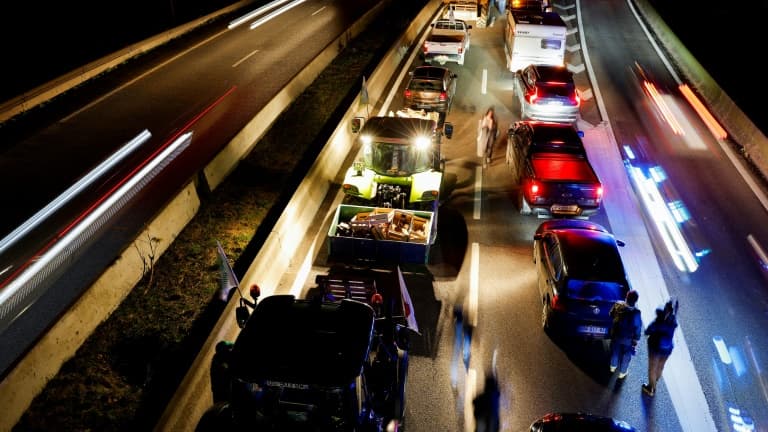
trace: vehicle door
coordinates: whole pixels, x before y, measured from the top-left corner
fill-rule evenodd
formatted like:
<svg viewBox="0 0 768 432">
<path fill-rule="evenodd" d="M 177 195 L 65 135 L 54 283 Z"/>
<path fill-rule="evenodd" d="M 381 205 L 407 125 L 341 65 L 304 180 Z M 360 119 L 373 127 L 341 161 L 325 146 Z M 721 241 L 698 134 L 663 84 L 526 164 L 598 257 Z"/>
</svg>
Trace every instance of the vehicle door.
<svg viewBox="0 0 768 432">
<path fill-rule="evenodd" d="M 559 293 L 558 287 L 562 282 L 565 277 L 564 267 L 560 248 L 555 235 L 551 233 L 545 233 L 539 243 L 540 250 L 538 254 L 539 258 L 537 261 L 538 286 L 540 297 L 545 301 L 547 301 Z"/>
<path fill-rule="evenodd" d="M 513 178 L 516 184 L 521 185 L 525 177 L 533 177 L 533 173 L 532 168 L 528 162 L 528 156 L 530 152 L 530 148 L 532 139 L 532 132 L 529 126 L 521 122 L 515 130 L 512 141 L 513 147 L 513 154 L 514 162 L 511 164 L 513 168 Z"/>
<path fill-rule="evenodd" d="M 535 92 L 536 82 L 536 75 L 533 66 L 528 66 L 520 71 L 518 82 L 519 86 L 519 91 L 520 103 L 523 104 L 527 103 L 526 100 L 526 95 L 531 94 Z"/>
</svg>

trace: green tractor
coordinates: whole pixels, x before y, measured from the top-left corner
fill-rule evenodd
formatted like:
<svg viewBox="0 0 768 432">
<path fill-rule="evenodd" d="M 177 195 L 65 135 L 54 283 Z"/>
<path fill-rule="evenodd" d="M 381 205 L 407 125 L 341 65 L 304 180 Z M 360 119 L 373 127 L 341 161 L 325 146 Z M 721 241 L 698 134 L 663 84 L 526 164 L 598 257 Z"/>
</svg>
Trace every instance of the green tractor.
<svg viewBox="0 0 768 432">
<path fill-rule="evenodd" d="M 429 113 L 408 110 L 398 112 L 398 116 L 383 116 L 369 118 L 366 122 L 361 116 L 352 120 L 352 132 L 358 134 L 361 142 L 361 158 L 355 161 L 346 173 L 343 184 L 346 204 L 351 204 L 387 208 L 436 212 L 438 207 L 445 163 L 441 155 L 441 140 L 443 136 L 451 138 L 453 130 L 452 123 L 441 123 L 437 113 Z"/>
</svg>

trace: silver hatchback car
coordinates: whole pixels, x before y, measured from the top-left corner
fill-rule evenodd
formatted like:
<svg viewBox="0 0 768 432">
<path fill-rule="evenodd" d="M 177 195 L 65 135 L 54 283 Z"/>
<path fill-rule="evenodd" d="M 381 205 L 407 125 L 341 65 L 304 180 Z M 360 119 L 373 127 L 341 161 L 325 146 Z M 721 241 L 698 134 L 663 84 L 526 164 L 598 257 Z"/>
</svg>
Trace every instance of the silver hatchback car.
<svg viewBox="0 0 768 432">
<path fill-rule="evenodd" d="M 539 65 L 534 64 L 526 67 L 516 73 L 514 87 L 519 99 L 522 119 L 559 122 L 564 123 L 575 123 L 578 118 L 581 101 L 579 93 L 573 80 L 573 74 L 563 66 Z"/>
<path fill-rule="evenodd" d="M 427 111 L 436 111 L 440 113 L 446 113 L 450 111 L 457 84 L 457 75 L 447 68 L 436 66 L 419 66 L 410 72 L 410 79 L 404 92 L 404 102 L 406 107 L 419 110 L 423 109 Z"/>
</svg>

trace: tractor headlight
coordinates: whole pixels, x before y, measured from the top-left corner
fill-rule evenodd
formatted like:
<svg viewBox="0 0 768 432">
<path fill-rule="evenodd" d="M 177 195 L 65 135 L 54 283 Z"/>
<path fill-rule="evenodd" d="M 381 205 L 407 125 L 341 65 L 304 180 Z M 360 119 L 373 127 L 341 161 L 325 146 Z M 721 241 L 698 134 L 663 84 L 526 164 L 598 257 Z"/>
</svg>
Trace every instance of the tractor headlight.
<svg viewBox="0 0 768 432">
<path fill-rule="evenodd" d="M 417 149 L 420 150 L 424 150 L 428 148 L 431 142 L 430 138 L 422 136 L 420 136 L 415 139 L 415 144 Z"/>
</svg>

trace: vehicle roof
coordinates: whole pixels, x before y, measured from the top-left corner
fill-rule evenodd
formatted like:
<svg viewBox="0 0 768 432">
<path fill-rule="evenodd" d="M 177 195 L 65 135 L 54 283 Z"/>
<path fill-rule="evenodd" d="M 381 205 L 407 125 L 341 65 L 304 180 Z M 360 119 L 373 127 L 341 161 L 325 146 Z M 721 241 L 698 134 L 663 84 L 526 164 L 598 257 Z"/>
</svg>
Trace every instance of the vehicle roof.
<svg viewBox="0 0 768 432">
<path fill-rule="evenodd" d="M 370 135 L 376 137 L 383 137 L 401 140 L 405 142 L 410 142 L 413 137 L 418 135 L 431 136 L 435 130 L 437 125 L 435 121 L 421 118 L 389 117 L 373 117 L 367 120 L 361 132 L 361 135 Z"/>
<path fill-rule="evenodd" d="M 569 277 L 574 279 L 587 280 L 614 281 L 618 282 L 627 287 L 626 273 L 618 250 L 618 246 L 614 236 L 598 224 L 575 220 L 568 223 L 542 225 L 541 230 L 554 232 L 559 241 Z"/>
<path fill-rule="evenodd" d="M 361 372 L 368 353 L 373 333 L 374 311 L 370 306 L 358 301 L 346 299 L 339 302 L 327 302 L 296 299 L 291 295 L 274 295 L 262 299 L 258 304 L 234 344 L 232 369 L 234 376 L 249 382 L 273 381 L 322 386 L 345 386 L 354 380 Z"/>
<path fill-rule="evenodd" d="M 569 124 L 561 123 L 533 121 L 522 122 L 530 126 L 533 134 L 532 139 L 532 144 L 545 150 L 549 147 L 556 147 L 562 149 L 566 149 L 571 148 L 573 153 L 582 153 L 586 154 L 583 143 L 579 134 L 578 130 Z"/>
</svg>

